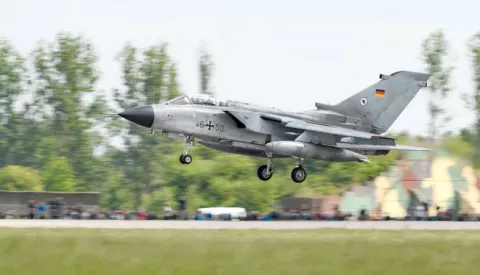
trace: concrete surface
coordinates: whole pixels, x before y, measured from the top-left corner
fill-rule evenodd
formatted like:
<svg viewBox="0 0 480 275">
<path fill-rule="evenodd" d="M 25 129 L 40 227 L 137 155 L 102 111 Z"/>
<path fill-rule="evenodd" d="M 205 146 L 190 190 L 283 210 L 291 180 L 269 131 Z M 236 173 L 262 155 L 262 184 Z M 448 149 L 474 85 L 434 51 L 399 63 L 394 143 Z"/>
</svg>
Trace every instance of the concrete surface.
<svg viewBox="0 0 480 275">
<path fill-rule="evenodd" d="M 403 221 L 171 221 L 155 220 L 151 221 L 121 220 L 41 220 L 11 219 L 4 219 L 0 221 L 0 228 L 92 228 L 115 229 L 284 229 L 324 229 L 328 228 L 345 229 L 407 230 L 480 230 L 480 222 L 451 222 L 445 221 L 441 222 Z"/>
</svg>

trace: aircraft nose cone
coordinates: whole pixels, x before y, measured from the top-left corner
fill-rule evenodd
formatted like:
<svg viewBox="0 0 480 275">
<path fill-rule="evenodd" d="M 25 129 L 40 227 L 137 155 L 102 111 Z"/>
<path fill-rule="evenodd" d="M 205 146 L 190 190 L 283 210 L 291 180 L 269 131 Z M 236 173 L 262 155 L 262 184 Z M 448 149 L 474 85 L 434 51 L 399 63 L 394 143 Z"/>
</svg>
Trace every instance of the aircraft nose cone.
<svg viewBox="0 0 480 275">
<path fill-rule="evenodd" d="M 152 106 L 150 105 L 144 105 L 146 106 L 141 106 L 132 108 L 122 112 L 118 114 L 120 116 L 132 122 L 145 127 L 150 128 L 153 124 L 155 116 L 154 110 Z"/>
</svg>

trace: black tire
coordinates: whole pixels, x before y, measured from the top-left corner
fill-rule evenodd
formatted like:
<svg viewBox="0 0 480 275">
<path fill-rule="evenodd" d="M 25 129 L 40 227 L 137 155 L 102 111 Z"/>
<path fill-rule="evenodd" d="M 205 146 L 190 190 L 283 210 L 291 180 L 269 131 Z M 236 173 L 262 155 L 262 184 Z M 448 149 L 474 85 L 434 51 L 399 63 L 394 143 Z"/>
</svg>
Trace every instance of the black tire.
<svg viewBox="0 0 480 275">
<path fill-rule="evenodd" d="M 179 160 L 181 164 L 185 164 L 183 160 L 184 155 L 182 155 L 184 154 L 180 155 Z"/>
<path fill-rule="evenodd" d="M 292 170 L 291 175 L 292 180 L 297 183 L 301 183 L 304 182 L 307 177 L 307 174 L 305 170 L 300 166 L 301 167 L 297 167 Z"/>
<path fill-rule="evenodd" d="M 192 163 L 192 160 L 193 162 L 192 156 L 187 154 L 188 155 L 184 155 L 182 158 L 182 160 L 183 164 L 188 164 Z"/>
<path fill-rule="evenodd" d="M 274 172 L 270 172 L 267 176 L 267 170 L 268 166 L 266 165 L 262 165 L 258 168 L 257 173 L 257 175 L 259 179 L 263 181 L 267 181 L 272 177 L 273 173 Z"/>
</svg>

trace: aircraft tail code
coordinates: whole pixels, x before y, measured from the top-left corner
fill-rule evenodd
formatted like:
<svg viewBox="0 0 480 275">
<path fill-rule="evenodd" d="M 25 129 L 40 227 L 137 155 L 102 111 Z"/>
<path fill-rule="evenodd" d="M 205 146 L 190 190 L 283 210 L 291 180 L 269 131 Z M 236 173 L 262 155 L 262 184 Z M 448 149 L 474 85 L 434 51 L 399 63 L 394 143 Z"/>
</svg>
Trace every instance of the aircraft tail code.
<svg viewBox="0 0 480 275">
<path fill-rule="evenodd" d="M 377 97 L 381 97 L 381 98 L 385 97 L 385 90 L 377 89 L 376 88 L 375 95 Z"/>
</svg>

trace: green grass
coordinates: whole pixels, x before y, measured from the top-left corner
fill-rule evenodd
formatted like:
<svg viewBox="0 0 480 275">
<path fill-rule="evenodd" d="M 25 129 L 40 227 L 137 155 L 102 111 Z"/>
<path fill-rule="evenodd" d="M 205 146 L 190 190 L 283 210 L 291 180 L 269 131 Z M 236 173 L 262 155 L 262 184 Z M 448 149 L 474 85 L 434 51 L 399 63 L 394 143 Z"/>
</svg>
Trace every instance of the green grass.
<svg viewBox="0 0 480 275">
<path fill-rule="evenodd" d="M 85 274 L 89 275 L 156 274 L 178 275 L 185 274 L 205 275 L 226 274 L 296 275 L 305 274 L 319 275 L 374 274 L 388 275 L 403 274 L 441 275 L 446 274 L 480 274 L 480 232 L 369 231 L 323 230 L 288 231 L 178 230 L 136 230 L 8 229 L 0 229 L 0 274 L 11 275 L 52 275 Z"/>
</svg>

